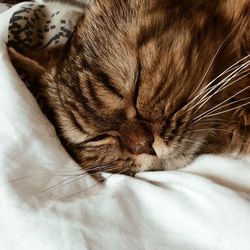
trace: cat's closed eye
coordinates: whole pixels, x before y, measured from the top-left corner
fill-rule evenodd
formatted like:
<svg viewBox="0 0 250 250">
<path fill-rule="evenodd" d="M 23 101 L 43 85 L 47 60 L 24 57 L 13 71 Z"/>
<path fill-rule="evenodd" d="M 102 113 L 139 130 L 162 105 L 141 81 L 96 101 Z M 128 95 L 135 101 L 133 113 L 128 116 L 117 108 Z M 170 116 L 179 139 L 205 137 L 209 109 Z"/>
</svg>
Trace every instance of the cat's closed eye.
<svg viewBox="0 0 250 250">
<path fill-rule="evenodd" d="M 101 134 L 103 135 L 99 135 L 90 139 L 86 141 L 86 143 L 93 142 L 98 142 L 102 141 L 111 137 L 110 135 L 106 134 Z"/>
<path fill-rule="evenodd" d="M 92 138 L 88 139 L 82 143 L 79 144 L 84 148 L 90 147 L 107 146 L 116 144 L 117 146 L 120 145 L 120 141 L 119 137 L 114 135 L 108 134 L 103 134 L 96 136 Z"/>
</svg>

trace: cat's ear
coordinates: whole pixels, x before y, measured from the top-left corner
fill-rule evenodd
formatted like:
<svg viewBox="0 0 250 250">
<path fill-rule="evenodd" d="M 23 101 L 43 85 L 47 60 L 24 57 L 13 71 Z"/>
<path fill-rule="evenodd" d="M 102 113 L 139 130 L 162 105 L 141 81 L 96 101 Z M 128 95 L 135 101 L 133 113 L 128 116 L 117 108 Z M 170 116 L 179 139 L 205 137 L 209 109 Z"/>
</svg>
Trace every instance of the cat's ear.
<svg viewBox="0 0 250 250">
<path fill-rule="evenodd" d="M 20 52 L 21 51 L 18 51 L 12 47 L 8 47 L 9 56 L 11 61 L 16 68 L 24 72 L 29 76 L 33 78 L 38 78 L 48 69 L 54 64 L 56 64 L 61 59 L 63 52 L 63 46 L 56 46 L 58 47 L 53 47 L 45 50 Z"/>
<path fill-rule="evenodd" d="M 38 77 L 44 72 L 46 68 L 38 61 L 31 57 L 19 52 L 13 48 L 9 46 L 8 50 L 10 59 L 14 66 L 18 69 L 20 69 L 32 76 L 38 76 Z"/>
</svg>

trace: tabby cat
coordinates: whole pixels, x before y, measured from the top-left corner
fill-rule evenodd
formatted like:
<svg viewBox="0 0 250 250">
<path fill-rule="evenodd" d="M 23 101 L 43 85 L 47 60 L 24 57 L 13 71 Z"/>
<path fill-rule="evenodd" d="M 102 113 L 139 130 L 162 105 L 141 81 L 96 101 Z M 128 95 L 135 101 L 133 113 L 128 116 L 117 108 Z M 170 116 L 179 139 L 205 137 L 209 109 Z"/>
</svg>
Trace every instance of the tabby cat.
<svg viewBox="0 0 250 250">
<path fill-rule="evenodd" d="M 22 68 L 39 80 L 29 86 L 35 95 L 43 96 L 47 115 L 52 121 L 63 144 L 75 160 L 85 169 L 90 172 L 105 171 L 115 173 L 133 174 L 139 171 L 150 170 L 166 170 L 184 167 L 199 155 L 206 153 L 244 155 L 250 152 L 250 0 L 96 0 L 88 8 L 78 24 L 72 36 L 64 47 L 51 48 L 48 52 L 23 54 L 9 47 L 10 56 L 17 68 Z"/>
</svg>

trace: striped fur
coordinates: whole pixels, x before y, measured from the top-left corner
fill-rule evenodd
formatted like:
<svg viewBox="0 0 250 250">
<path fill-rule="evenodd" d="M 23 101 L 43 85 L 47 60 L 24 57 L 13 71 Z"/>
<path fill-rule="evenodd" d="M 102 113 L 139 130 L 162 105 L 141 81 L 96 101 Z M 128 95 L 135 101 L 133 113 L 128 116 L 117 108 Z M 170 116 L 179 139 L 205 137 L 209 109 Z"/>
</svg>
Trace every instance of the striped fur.
<svg viewBox="0 0 250 250">
<path fill-rule="evenodd" d="M 239 155 L 250 153 L 250 90 L 249 67 L 250 39 L 249 22 L 250 5 L 249 0 L 156 0 L 152 1 L 142 0 L 99 0 L 90 5 L 84 16 L 80 21 L 75 32 L 59 56 L 58 52 L 51 63 L 43 64 L 44 70 L 40 75 L 40 89 L 44 96 L 50 116 L 64 145 L 81 166 L 91 172 L 105 171 L 110 172 L 132 174 L 138 171 L 154 169 L 173 169 L 183 167 L 202 153 L 235 153 Z M 227 82 L 232 72 L 229 67 L 235 64 L 235 76 Z M 14 62 L 20 60 L 21 56 L 12 56 Z M 243 71 L 239 71 L 244 62 L 246 66 Z M 220 90 L 224 80 L 226 84 L 224 89 Z"/>
</svg>

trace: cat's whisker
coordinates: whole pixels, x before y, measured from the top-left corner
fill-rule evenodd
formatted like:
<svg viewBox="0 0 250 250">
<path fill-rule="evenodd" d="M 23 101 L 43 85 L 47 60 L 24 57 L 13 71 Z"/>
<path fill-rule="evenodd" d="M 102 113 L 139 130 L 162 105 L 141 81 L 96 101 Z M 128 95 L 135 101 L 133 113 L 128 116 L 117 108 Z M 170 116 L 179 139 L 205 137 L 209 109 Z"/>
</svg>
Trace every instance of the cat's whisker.
<svg viewBox="0 0 250 250">
<path fill-rule="evenodd" d="M 110 163 L 110 164 L 108 165 L 104 165 L 103 164 L 91 166 L 87 168 L 85 167 L 82 169 L 86 172 L 90 172 L 95 171 L 93 172 L 98 172 L 103 171 L 101 170 L 106 168 L 104 167 L 109 167 L 109 165 L 111 164 L 113 164 L 114 162 L 115 161 L 111 162 Z"/>
<path fill-rule="evenodd" d="M 237 70 L 241 68 L 243 66 L 249 63 L 250 61 L 250 60 L 247 60 L 248 57 L 250 57 L 250 55 L 248 55 L 239 60 L 228 68 L 223 72 L 211 81 L 202 89 L 200 93 L 202 94 L 205 91 L 210 89 L 214 87 L 212 86 L 211 86 L 216 80 L 220 78 L 224 75 L 228 73 L 231 73 L 225 77 L 227 78 L 229 76 L 235 74 L 233 73 L 238 71 Z M 237 65 L 243 61 L 247 61 L 242 64 L 239 65 Z M 214 86 L 216 86 L 220 83 L 218 83 Z"/>
<path fill-rule="evenodd" d="M 226 42 L 236 29 L 239 25 L 239 22 L 233 29 L 222 42 L 218 48 L 209 65 L 207 70 L 206 70 L 204 75 L 196 88 L 191 95 L 191 99 L 195 93 L 196 95 L 196 93 L 199 89 L 203 83 L 211 68 L 215 60 L 222 48 Z"/>
<path fill-rule="evenodd" d="M 184 142 L 191 142 L 193 144 L 201 145 L 204 143 L 201 141 L 194 141 L 189 139 L 185 139 Z"/>
<path fill-rule="evenodd" d="M 195 141 L 186 139 L 186 141 L 187 141 L 193 144 L 200 146 L 200 148 L 207 148 L 214 152 L 215 154 L 216 152 L 216 151 L 205 143 L 206 142 L 201 141 L 197 141 L 199 142 Z"/>
<path fill-rule="evenodd" d="M 224 125 L 225 127 L 226 124 L 222 122 L 217 122 L 213 121 L 207 122 L 201 122 L 203 121 L 199 122 L 199 125 L 205 126 L 206 125 L 211 125 L 209 126 L 214 125 L 218 125 L 223 126 Z"/>
<path fill-rule="evenodd" d="M 195 129 L 188 129 L 187 132 L 189 135 L 192 134 L 194 133 L 192 132 L 204 132 L 205 131 L 209 133 L 210 134 L 214 134 L 215 136 L 216 133 L 214 129 L 208 128 L 210 129 L 200 129 L 202 130 L 198 129 L 197 130 Z"/>
<path fill-rule="evenodd" d="M 233 84 L 239 81 L 249 75 L 244 73 L 247 73 L 247 71 L 243 71 L 245 72 L 241 72 L 240 74 L 246 74 L 237 79 L 231 82 L 230 81 L 237 76 L 238 76 L 240 75 L 236 75 L 229 79 L 220 87 L 210 96 L 209 96 L 204 100 L 203 98 L 200 102 L 200 103 L 203 102 L 197 109 L 196 112 L 203 106 L 214 96 L 218 93 L 227 88 Z M 214 91 L 213 90 L 217 88 L 217 86 L 215 86 L 210 92 Z M 231 83 L 227 85 L 226 85 L 229 81 Z"/>
<path fill-rule="evenodd" d="M 39 174 L 35 174 L 37 175 L 32 175 L 19 177 L 15 179 L 10 180 L 4 183 L 2 183 L 2 185 L 7 184 L 11 184 L 16 188 L 18 186 L 35 182 L 35 181 L 39 181 L 41 178 L 42 177 L 64 177 L 68 176 L 72 177 L 72 175 L 53 175 L 45 174 L 41 175 Z M 7 193 L 5 197 L 9 196 L 8 195 L 8 193 Z M 3 196 L 2 199 L 4 199 Z"/>
<path fill-rule="evenodd" d="M 199 91 L 199 93 L 186 105 L 188 106 L 197 100 L 200 96 L 204 94 L 204 92 L 210 87 L 211 89 L 210 85 L 212 85 L 216 80 L 220 78 L 224 75 L 232 70 L 233 70 L 233 73 L 230 74 L 232 74 L 238 71 L 236 70 L 241 66 L 243 65 L 237 66 L 237 64 L 238 64 L 250 57 L 250 55 L 248 55 L 244 57 L 232 65 L 211 81 L 203 88 Z M 194 108 L 196 106 L 192 106 L 186 111 L 188 111 Z M 235 71 L 235 67 L 237 67 L 236 69 Z"/>
<path fill-rule="evenodd" d="M 242 136 L 237 133 L 233 132 L 235 131 L 225 129 L 217 128 L 207 128 L 203 129 L 192 129 L 188 131 L 195 131 L 197 132 L 202 131 L 206 131 L 211 130 L 212 132 L 216 132 L 217 130 L 220 131 L 231 133 L 232 133 L 240 138 L 244 140 L 246 140 L 246 138 Z"/>
<path fill-rule="evenodd" d="M 19 182 L 26 179 L 32 178 L 35 176 L 29 175 L 25 176 L 19 177 L 18 178 L 9 180 L 10 181 L 5 182 L 0 185 L 3 185 L 9 183 L 14 183 Z"/>
<path fill-rule="evenodd" d="M 202 146 L 202 147 L 210 150 L 215 154 L 216 154 L 216 150 L 211 147 L 206 143 L 205 142 Z"/>
<path fill-rule="evenodd" d="M 244 67 L 239 70 L 233 75 L 229 78 L 227 77 L 223 79 L 225 80 L 222 80 L 222 84 L 219 84 L 212 87 L 210 88 L 213 90 L 217 88 L 219 89 L 218 90 L 224 89 L 229 85 L 225 85 L 229 82 L 236 77 L 248 76 L 247 75 L 249 74 L 250 70 L 249 65 L 250 67 L 250 59 L 247 64 L 248 65 L 244 65 Z M 222 85 L 219 88 L 218 87 L 218 85 Z"/>
<path fill-rule="evenodd" d="M 83 178 L 84 177 L 88 175 L 89 174 L 84 173 L 86 174 L 80 174 L 80 178 L 79 175 L 73 176 L 63 180 L 59 182 L 58 183 L 51 186 L 39 192 L 40 194 L 51 190 L 53 189 L 54 190 L 62 187 L 69 184 L 74 182 L 78 180 Z"/>
<path fill-rule="evenodd" d="M 213 89 L 211 90 L 203 96 L 201 100 L 196 103 L 196 104 L 192 106 L 187 110 L 185 111 L 187 112 L 194 108 L 201 103 L 202 103 L 197 110 L 201 108 L 211 97 L 207 95 L 211 92 L 216 88 L 217 88 L 219 84 L 222 84 L 226 81 L 224 80 L 228 80 L 226 83 L 239 74 L 240 72 L 240 70 L 244 69 L 250 65 L 250 61 L 248 61 L 248 62 L 242 65 L 235 70 L 229 75 L 224 79 L 221 81 L 216 85 L 212 87 Z M 241 79 L 237 79 L 230 84 L 230 85 L 236 82 Z M 245 75 L 240 78 L 243 78 L 247 75 Z M 206 97 L 208 98 L 203 102 Z M 221 91 L 221 89 L 220 89 L 216 91 Z M 214 94 L 212 96 L 216 94 L 214 92 Z M 229 80 L 227 78 L 229 77 Z M 245 65 L 246 64 L 248 65 Z"/>
<path fill-rule="evenodd" d="M 103 177 L 101 182 L 97 182 L 97 183 L 85 189 L 70 195 L 62 197 L 64 198 L 62 199 L 67 199 L 73 196 L 79 195 L 80 194 L 84 192 L 86 192 L 95 187 L 99 185 L 103 182 L 115 174 L 113 173 L 110 174 L 104 178 Z M 125 170 L 126 172 L 126 169 L 122 169 L 124 168 L 120 169 L 120 171 L 117 171 L 116 174 L 120 174 L 124 172 Z M 118 170 L 116 169 L 111 169 L 113 170 L 109 170 L 107 171 Z"/>
<path fill-rule="evenodd" d="M 34 176 L 28 176 L 31 178 L 20 177 L 14 180 L 10 181 L 7 182 L 10 183 L 12 182 L 13 183 L 13 187 L 20 186 L 20 185 L 25 183 L 26 184 L 31 184 L 40 179 L 38 178 L 34 178 Z M 1 202 L 7 198 L 8 198 L 9 194 L 11 194 L 10 190 L 9 192 L 6 192 L 3 197 L 2 195 L 0 198 L 0 202 Z M 25 180 L 22 182 L 16 182 L 14 181 L 19 181 L 21 180 Z"/>
<path fill-rule="evenodd" d="M 76 175 L 63 175 L 53 174 L 55 175 L 49 174 L 33 174 L 35 175 L 30 175 L 19 177 L 15 179 L 12 179 L 4 183 L 1 184 L 14 183 L 19 182 L 26 179 L 33 178 L 50 177 L 71 177 Z"/>
<path fill-rule="evenodd" d="M 220 106 L 217 108 L 216 109 L 214 108 L 209 112 L 206 114 L 212 114 L 214 112 L 229 106 L 233 106 L 232 105 L 243 101 L 248 100 L 250 99 L 250 97 L 245 97 L 247 98 L 242 98 L 242 99 L 231 102 L 226 104 L 222 106 Z"/>
<path fill-rule="evenodd" d="M 200 146 L 201 148 L 205 148 L 209 149 L 213 152 L 216 153 L 216 151 L 205 143 L 204 141 L 200 141 L 198 142 L 191 140 L 186 140 L 194 144 L 196 144 Z"/>
<path fill-rule="evenodd" d="M 229 67 L 230 68 L 228 68 L 215 78 L 209 82 L 206 86 L 201 89 L 198 94 L 193 100 L 192 98 L 192 102 L 199 98 L 202 95 L 207 92 L 211 89 L 215 88 L 221 81 L 214 86 L 211 86 L 213 83 L 224 75 L 227 75 L 225 74 L 230 73 L 230 75 L 237 71 L 242 65 L 236 65 L 243 61 L 247 59 L 245 58 L 250 56 L 250 55 L 248 55 Z M 224 80 L 223 78 L 222 81 Z"/>
<path fill-rule="evenodd" d="M 99 183 L 101 183 L 109 178 L 115 174 L 112 174 L 114 173 L 110 174 L 106 177 L 102 179 L 102 182 L 98 182 L 95 184 L 85 189 L 79 191 L 73 194 L 62 197 L 62 199 L 67 199 L 80 194 L 88 191 L 93 188 L 94 188 L 99 185 L 101 184 Z M 118 172 L 117 174 L 119 174 Z"/>
<path fill-rule="evenodd" d="M 232 106 L 232 104 L 238 103 L 249 99 L 250 97 L 245 97 L 247 98 L 243 98 L 239 100 L 237 100 L 235 101 L 224 105 L 212 110 L 209 111 L 211 112 L 203 112 L 206 114 L 204 114 L 198 118 L 197 119 L 197 120 L 192 123 L 193 125 L 205 118 L 210 117 L 211 114 L 213 114 L 213 112 L 217 111 L 224 108 L 228 106 Z M 247 105 L 246 103 L 245 105 Z"/>
<path fill-rule="evenodd" d="M 64 170 L 63 171 L 61 170 L 56 171 L 59 173 L 70 173 L 81 172 L 85 169 L 80 169 L 76 170 Z"/>
<path fill-rule="evenodd" d="M 80 174 L 74 175 L 51 186 L 39 192 L 42 193 L 52 190 L 57 189 L 63 186 L 67 185 L 83 178 L 87 176 L 95 175 L 97 173 L 108 171 L 117 170 L 113 167 L 108 165 L 107 166 L 103 165 L 97 165 L 99 166 L 91 167 L 83 169 L 85 172 Z M 90 171 L 94 173 L 90 173 L 87 171 Z"/>
<path fill-rule="evenodd" d="M 218 121 L 227 121 L 229 120 L 224 118 L 220 118 L 216 117 L 218 118 L 209 118 L 204 121 L 204 122 L 207 121 L 213 121 L 211 122 Z"/>
<path fill-rule="evenodd" d="M 206 117 L 209 117 L 215 116 L 225 113 L 238 109 L 250 104 L 250 102 L 246 102 L 248 103 L 245 103 L 236 107 L 234 107 L 230 109 L 222 111 L 217 113 L 213 113 L 205 116 L 205 117 L 201 117 L 200 119 L 204 119 Z M 198 119 L 195 123 L 198 121 L 199 121 Z"/>
<path fill-rule="evenodd" d="M 213 107 L 199 115 L 192 119 L 194 120 L 198 120 L 199 122 L 199 118 L 204 116 L 205 115 L 209 114 L 210 112 L 215 110 L 215 111 L 221 108 L 226 107 L 224 106 L 223 105 L 223 104 L 235 97 L 246 90 L 250 88 L 250 86 L 248 86 L 243 89 L 239 91 L 232 96 L 231 96 L 225 100 L 214 107 Z M 249 98 L 249 97 L 245 98 L 244 98 L 240 100 L 236 100 L 238 101 L 242 101 Z M 233 102 L 230 103 L 226 105 L 229 105 L 235 103 Z"/>
<path fill-rule="evenodd" d="M 242 73 L 241 70 L 243 70 L 249 66 L 250 65 L 250 61 L 249 60 L 245 66 L 245 64 L 240 66 L 240 67 L 235 70 L 214 86 L 210 88 L 207 92 L 205 92 L 203 97 L 191 108 L 193 108 L 201 104 L 196 111 L 198 110 L 207 103 L 208 99 L 209 100 L 217 93 L 221 90 L 220 88 L 223 87 L 234 78 L 238 76 L 240 72 L 241 73 Z M 209 96 L 209 94 L 213 92 L 213 91 L 221 85 L 222 85 L 212 96 Z M 239 80 L 237 80 L 232 83 L 232 84 L 236 82 Z M 246 76 L 245 74 L 242 78 Z M 231 84 L 229 85 L 227 85 L 227 87 L 231 85 Z M 244 73 L 246 73 L 245 71 Z"/>
</svg>

